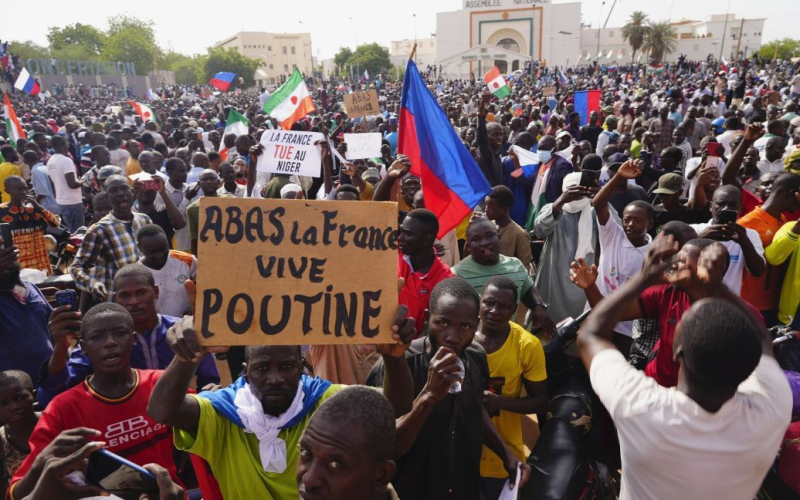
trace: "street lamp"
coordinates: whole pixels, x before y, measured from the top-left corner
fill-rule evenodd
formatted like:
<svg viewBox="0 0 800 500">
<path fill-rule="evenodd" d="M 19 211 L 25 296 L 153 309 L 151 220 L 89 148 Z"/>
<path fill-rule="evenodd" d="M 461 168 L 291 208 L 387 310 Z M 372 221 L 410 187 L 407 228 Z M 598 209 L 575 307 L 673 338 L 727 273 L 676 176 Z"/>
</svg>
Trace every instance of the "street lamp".
<svg viewBox="0 0 800 500">
<path fill-rule="evenodd" d="M 355 42 L 355 49 L 354 53 L 356 60 L 356 64 L 357 68 L 356 70 L 357 78 L 361 79 L 360 78 L 360 74 L 359 61 L 357 52 L 358 48 L 357 27 L 357 23 L 354 21 L 352 17 L 349 17 L 349 20 L 353 21 L 354 26 Z"/>
</svg>

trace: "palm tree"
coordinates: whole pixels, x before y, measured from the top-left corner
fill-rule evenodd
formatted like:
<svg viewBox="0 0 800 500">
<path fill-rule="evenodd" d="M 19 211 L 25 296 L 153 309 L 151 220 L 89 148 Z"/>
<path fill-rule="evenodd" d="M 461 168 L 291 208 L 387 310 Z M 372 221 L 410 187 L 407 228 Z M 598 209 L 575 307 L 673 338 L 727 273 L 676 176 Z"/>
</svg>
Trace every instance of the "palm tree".
<svg viewBox="0 0 800 500">
<path fill-rule="evenodd" d="M 650 26 L 649 32 L 641 48 L 648 52 L 652 61 L 657 62 L 662 61 L 666 55 L 674 51 L 677 47 L 677 36 L 675 31 L 668 22 L 660 22 Z"/>
<path fill-rule="evenodd" d="M 624 41 L 627 41 L 632 49 L 631 60 L 633 62 L 636 52 L 640 50 L 646 38 L 650 28 L 647 16 L 644 12 L 636 11 L 632 13 L 628 22 L 622 29 L 621 33 Z"/>
</svg>

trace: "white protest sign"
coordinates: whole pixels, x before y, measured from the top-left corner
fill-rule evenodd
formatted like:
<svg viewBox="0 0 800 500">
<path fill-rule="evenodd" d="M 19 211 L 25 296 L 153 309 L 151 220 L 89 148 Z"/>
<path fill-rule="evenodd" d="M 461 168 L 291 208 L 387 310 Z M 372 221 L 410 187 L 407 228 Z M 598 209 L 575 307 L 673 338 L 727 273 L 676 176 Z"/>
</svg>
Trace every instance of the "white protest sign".
<svg viewBox="0 0 800 500">
<path fill-rule="evenodd" d="M 321 161 L 320 147 L 316 143 L 324 138 L 321 133 L 277 130 L 268 130 L 261 136 L 261 143 L 263 147 L 263 152 L 258 158 L 257 171 L 281 174 L 314 177 L 320 177 L 321 173 L 320 167 Z"/>
<path fill-rule="evenodd" d="M 368 158 L 381 157 L 381 133 L 360 133 L 344 134 L 344 135 L 344 141 L 347 145 L 346 156 L 348 160 Z"/>
</svg>

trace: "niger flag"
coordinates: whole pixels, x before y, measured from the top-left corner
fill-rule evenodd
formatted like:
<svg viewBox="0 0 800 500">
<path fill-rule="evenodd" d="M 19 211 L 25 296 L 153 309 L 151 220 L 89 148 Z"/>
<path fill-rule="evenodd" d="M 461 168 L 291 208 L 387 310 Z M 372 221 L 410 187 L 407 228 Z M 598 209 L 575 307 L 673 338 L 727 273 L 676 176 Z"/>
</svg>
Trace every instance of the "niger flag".
<svg viewBox="0 0 800 500">
<path fill-rule="evenodd" d="M 267 115 L 277 119 L 280 123 L 282 128 L 286 130 L 290 129 L 295 122 L 303 118 L 310 113 L 316 111 L 315 107 L 301 74 L 296 68 L 291 76 L 263 105 L 263 109 Z"/>
</svg>

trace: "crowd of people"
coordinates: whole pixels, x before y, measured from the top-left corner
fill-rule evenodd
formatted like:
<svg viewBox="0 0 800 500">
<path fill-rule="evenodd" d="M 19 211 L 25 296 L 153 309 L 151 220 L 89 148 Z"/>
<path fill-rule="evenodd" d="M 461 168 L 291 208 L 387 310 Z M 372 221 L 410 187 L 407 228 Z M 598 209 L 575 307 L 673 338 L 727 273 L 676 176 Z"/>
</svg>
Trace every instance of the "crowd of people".
<svg viewBox="0 0 800 500">
<path fill-rule="evenodd" d="M 56 92 L 46 101 L 16 93 L 12 101 L 27 137 L 15 140 L 0 124 L 0 224 L 7 224 L 14 244 L 0 243 L 0 482 L 9 499 L 83 498 L 103 492 L 80 475 L 85 458 L 102 447 L 144 467 L 156 477 L 162 498 L 240 499 L 254 494 L 277 499 L 496 499 L 517 482 L 528 492 L 537 489 L 527 455 L 533 444 L 523 430 L 533 414 L 542 427 L 551 402 L 545 348 L 562 322 L 592 309 L 578 333 L 577 352 L 610 424 L 605 439 L 616 442 L 622 498 L 754 498 L 779 452 L 799 454 L 800 376 L 783 370 L 774 359 L 769 327 L 800 329 L 800 67 L 787 61 L 742 60 L 725 71 L 715 61 L 682 62 L 655 73 L 646 66 L 548 68 L 544 65 L 509 79 L 510 96 L 495 98 L 480 80 L 444 80 L 434 66 L 422 75 L 492 190 L 458 226 L 441 236 L 438 215 L 426 208 L 425 185 L 399 143 L 401 84 L 306 79 L 318 110 L 293 124 L 291 129 L 324 133 L 318 177 L 257 172 L 261 134 L 280 125 L 261 109 L 267 92 L 213 93 L 172 87 L 151 105 L 157 119 L 145 120 L 113 92 Z M 392 331 L 397 344 L 202 348 L 192 318 L 197 270 L 199 199 L 209 196 L 338 202 L 392 201 L 397 203 L 399 301 Z M 75 284 L 76 304 L 53 306 L 47 279 L 35 285 L 29 277 L 54 275 L 46 232 L 60 227 L 81 240 L 64 280 Z M 382 135 L 381 157 L 345 162 L 337 158 L 348 150 L 343 133 L 377 133 Z M 342 96 L 370 85 L 379 88 L 381 113 L 363 118 L 348 118 Z M 600 89 L 600 105 L 583 120 L 574 103 L 575 91 Z M 247 133 L 225 134 L 231 108 L 248 118 Z M 782 479 L 800 494 L 797 469 Z"/>
</svg>

